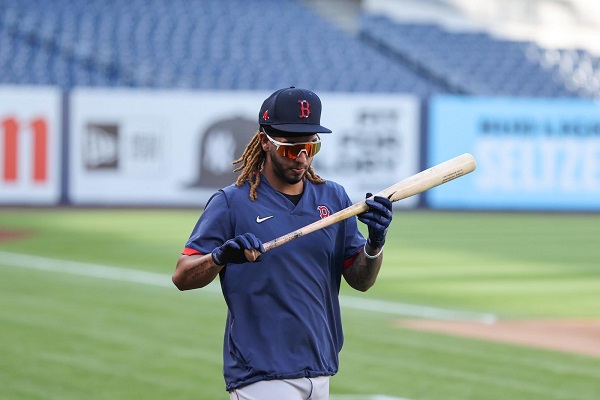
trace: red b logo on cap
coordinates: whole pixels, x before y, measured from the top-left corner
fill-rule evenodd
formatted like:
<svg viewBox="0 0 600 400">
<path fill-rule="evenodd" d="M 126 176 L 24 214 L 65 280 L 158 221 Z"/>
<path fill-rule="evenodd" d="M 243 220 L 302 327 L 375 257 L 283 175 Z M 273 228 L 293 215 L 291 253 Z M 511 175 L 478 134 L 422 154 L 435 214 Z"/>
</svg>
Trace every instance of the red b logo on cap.
<svg viewBox="0 0 600 400">
<path fill-rule="evenodd" d="M 310 105 L 308 101 L 306 100 L 298 100 L 298 102 L 300 105 L 301 115 L 300 113 L 299 118 L 308 118 L 310 114 Z"/>
</svg>

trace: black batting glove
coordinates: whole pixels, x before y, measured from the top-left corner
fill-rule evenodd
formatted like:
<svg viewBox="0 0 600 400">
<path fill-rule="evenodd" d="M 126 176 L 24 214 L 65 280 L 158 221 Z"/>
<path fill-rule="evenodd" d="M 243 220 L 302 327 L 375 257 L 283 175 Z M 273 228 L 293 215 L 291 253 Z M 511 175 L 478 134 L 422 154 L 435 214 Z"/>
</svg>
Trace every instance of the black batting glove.
<svg viewBox="0 0 600 400">
<path fill-rule="evenodd" d="M 380 196 L 376 196 L 372 199 L 368 199 L 373 196 L 371 193 L 367 193 L 365 202 L 369 206 L 369 210 L 358 215 L 357 218 L 368 226 L 368 243 L 373 248 L 381 248 L 384 244 L 388 228 L 391 223 L 393 215 L 392 208 L 392 202 L 385 197 Z"/>
<path fill-rule="evenodd" d="M 223 266 L 230 263 L 235 263 L 240 264 L 248 261 L 245 256 L 244 250 L 257 250 L 263 253 L 264 249 L 262 242 L 252 233 L 246 233 L 229 240 L 219 247 L 215 248 L 211 254 L 216 265 Z"/>
</svg>

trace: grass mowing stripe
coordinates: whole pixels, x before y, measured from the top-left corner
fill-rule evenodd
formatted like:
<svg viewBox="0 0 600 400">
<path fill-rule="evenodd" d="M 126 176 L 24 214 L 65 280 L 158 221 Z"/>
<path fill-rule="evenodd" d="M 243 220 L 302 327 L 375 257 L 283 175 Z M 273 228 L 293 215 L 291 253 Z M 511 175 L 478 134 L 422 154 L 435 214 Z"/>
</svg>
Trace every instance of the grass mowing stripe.
<svg viewBox="0 0 600 400">
<path fill-rule="evenodd" d="M 98 400 L 111 399 L 157 399 L 222 398 L 225 392 L 221 374 L 221 351 L 219 346 L 202 346 L 202 337 L 219 344 L 224 316 L 223 301 L 216 296 L 209 296 L 193 293 L 182 294 L 174 290 L 159 290 L 155 287 L 106 279 L 83 279 L 79 276 L 54 273 L 39 273 L 20 268 L 1 268 L 0 323 L 3 341 L 11 345 L 0 348 L 0 383 L 2 398 L 19 400 L 50 399 L 73 400 L 87 398 Z M 203 306 L 201 324 L 195 303 L 199 300 Z M 34 386 L 39 392 L 29 391 L 28 386 Z"/>
<path fill-rule="evenodd" d="M 546 372 L 556 374 L 575 374 L 585 376 L 594 379 L 600 380 L 600 368 L 591 366 L 598 363 L 593 357 L 587 357 L 573 354 L 561 353 L 561 355 L 580 359 L 590 364 L 584 367 L 572 364 L 565 364 L 563 357 L 559 360 L 552 360 L 552 356 L 546 358 L 542 354 L 555 353 L 545 349 L 533 350 L 529 347 L 510 344 L 499 344 L 481 339 L 467 338 L 455 338 L 460 341 L 479 342 L 486 347 L 486 354 L 477 348 L 459 344 L 452 345 L 445 341 L 438 340 L 425 342 L 419 337 L 398 334 L 398 337 L 383 344 L 391 346 L 400 344 L 404 347 L 443 353 L 450 357 L 463 357 L 467 356 L 478 363 L 487 361 L 492 355 L 495 361 L 503 362 L 513 368 L 533 368 L 540 369 Z M 507 346 L 514 347 L 515 353 L 509 353 L 498 351 L 493 351 L 494 345 L 499 345 L 503 349 Z M 519 352 L 521 348 L 537 352 L 534 358 L 530 355 Z M 443 334 L 435 333 L 425 333 L 429 335 L 439 337 Z"/>
<path fill-rule="evenodd" d="M 433 354 L 429 354 L 426 362 L 407 362 L 399 365 L 393 361 L 388 362 L 382 361 L 380 357 L 373 361 L 384 367 L 394 370 L 400 374 L 404 371 L 409 371 L 414 375 L 421 375 L 425 374 L 436 376 L 441 379 L 460 381 L 465 386 L 484 385 L 488 387 L 496 387 L 498 392 L 502 389 L 510 388 L 516 392 L 533 394 L 547 398 L 552 398 L 557 395 L 561 398 L 572 398 L 573 392 L 567 387 L 566 389 L 540 384 L 539 379 L 539 368 L 534 369 L 535 373 L 531 374 L 527 370 L 523 370 L 521 374 L 514 375 L 515 366 L 494 361 L 487 357 L 482 360 L 472 359 L 471 354 L 467 355 L 454 354 L 454 359 L 460 361 L 444 364 L 440 361 L 449 359 L 446 349 L 438 349 Z M 434 358 L 438 358 L 441 363 L 430 362 Z M 579 399 L 585 399 L 584 395 L 580 394 Z M 485 374 L 481 373 L 482 368 L 486 369 Z M 589 400 L 596 399 L 591 395 Z M 561 374 L 553 374 L 558 378 Z M 426 353 L 431 353 L 428 348 Z"/>
<path fill-rule="evenodd" d="M 452 398 L 457 399 L 465 398 L 508 399 L 516 398 L 539 399 L 560 399 L 597 400 L 592 383 L 584 377 L 561 373 L 547 373 L 533 365 L 529 368 L 523 368 L 500 361 L 485 351 L 495 345 L 490 344 L 474 344 L 465 339 L 460 346 L 464 349 L 471 349 L 470 353 L 458 354 L 450 353 L 442 346 L 432 350 L 427 344 L 432 342 L 431 335 L 421 335 L 420 339 L 425 342 L 418 348 L 401 342 L 380 344 L 372 343 L 372 348 L 402 349 L 401 358 L 386 357 L 384 353 L 389 353 L 389 350 L 380 351 L 364 347 L 361 356 L 353 356 L 350 365 L 362 362 L 362 371 L 393 371 L 394 379 L 399 387 L 409 387 L 411 382 L 422 380 L 424 376 L 432 382 L 436 382 L 435 391 L 440 390 L 443 394 L 440 399 Z M 511 351 L 519 355 L 519 349 L 511 349 L 507 346 L 496 345 L 507 353 Z M 438 336 L 438 342 L 449 346 L 452 341 Z M 364 379 L 377 381 L 377 372 L 371 375 L 364 375 Z M 480 351 L 477 358 L 472 357 L 473 347 L 478 347 Z M 427 398 L 438 399 L 434 393 L 428 391 Z M 405 393 L 413 398 L 422 398 L 416 393 Z M 523 349 L 534 360 L 536 353 Z M 465 397 L 461 391 L 469 388 L 470 395 Z M 545 384 L 546 379 L 551 379 L 551 383 Z M 373 343 L 378 338 L 370 338 Z"/>
<path fill-rule="evenodd" d="M 434 351 L 442 354 L 449 359 L 455 357 L 468 357 L 478 364 L 487 363 L 489 358 L 505 363 L 513 368 L 517 367 L 541 369 L 548 373 L 561 374 L 575 374 L 589 377 L 600 381 L 600 369 L 596 358 L 567 353 L 556 352 L 545 349 L 532 349 L 531 347 L 514 344 L 507 344 L 473 338 L 463 338 L 451 335 L 451 339 L 442 340 L 446 335 L 433 332 L 418 332 L 400 328 L 390 330 L 391 334 L 377 337 L 377 342 L 380 346 L 391 348 L 400 345 L 404 348 L 425 351 Z M 564 363 L 564 357 L 569 357 L 587 364 L 585 365 Z M 485 352 L 482 352 L 480 346 L 465 346 L 464 343 L 480 343 L 481 346 L 485 346 Z M 423 341 L 423 336 L 430 336 L 438 340 Z M 505 350 L 508 345 L 515 351 L 509 354 Z M 561 359 L 554 360 L 556 354 Z M 527 348 L 527 352 L 519 351 Z"/>
<path fill-rule="evenodd" d="M 379 354 L 366 351 L 361 356 L 363 362 L 370 363 L 389 370 L 393 370 L 396 374 L 403 375 L 408 371 L 414 375 L 432 375 L 440 379 L 461 381 L 470 386 L 483 384 L 500 388 L 511 388 L 524 392 L 547 396 L 549 398 L 557 394 L 557 389 L 533 383 L 525 373 L 512 377 L 501 372 L 509 372 L 514 368 L 509 365 L 489 363 L 489 358 L 482 360 L 474 360 L 469 356 L 459 358 L 457 354 L 449 355 L 447 347 L 432 349 L 428 346 L 417 348 L 402 346 L 409 349 L 409 354 L 414 355 L 428 353 L 428 357 L 407 357 L 406 362 L 398 363 L 396 359 L 382 358 Z M 431 362 L 433 357 L 443 360 L 461 360 L 467 367 L 458 368 L 454 362 L 450 362 L 445 365 L 440 362 L 439 364 Z M 479 373 L 484 364 L 486 369 L 486 374 Z M 427 362 L 409 361 L 409 360 L 427 359 Z M 464 348 L 469 347 L 466 342 Z M 566 391 L 561 396 L 570 392 Z"/>
<path fill-rule="evenodd" d="M 461 381 L 470 386 L 484 384 L 492 389 L 495 387 L 498 392 L 509 390 L 517 391 L 521 394 L 529 394 L 539 396 L 546 398 L 557 398 L 568 399 L 577 397 L 578 400 L 597 400 L 597 397 L 582 397 L 582 394 L 564 390 L 554 387 L 550 388 L 545 386 L 534 383 L 530 383 L 524 379 L 512 379 L 490 374 L 483 375 L 476 372 L 471 373 L 451 368 L 442 368 L 431 364 L 419 365 L 406 363 L 405 368 L 419 374 L 426 374 L 435 376 L 437 380 L 450 380 Z"/>
<path fill-rule="evenodd" d="M 11 266 L 72 274 L 107 279 L 145 284 L 149 285 L 173 288 L 170 275 L 125 268 L 55 259 L 29 255 L 4 252 L 0 251 L 1 263 Z M 460 321 L 476 321 L 484 323 L 493 323 L 497 320 L 495 315 L 488 313 L 478 313 L 445 309 L 379 300 L 367 299 L 341 295 L 340 300 L 342 307 L 397 315 Z M 213 292 L 219 291 L 216 281 L 207 287 Z"/>
</svg>

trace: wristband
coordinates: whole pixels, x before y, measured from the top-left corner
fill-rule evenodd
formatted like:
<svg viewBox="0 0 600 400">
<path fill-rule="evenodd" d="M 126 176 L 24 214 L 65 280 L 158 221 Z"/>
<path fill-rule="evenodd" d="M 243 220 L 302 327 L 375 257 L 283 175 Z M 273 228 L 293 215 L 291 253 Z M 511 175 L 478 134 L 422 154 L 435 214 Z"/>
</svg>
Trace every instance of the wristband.
<svg viewBox="0 0 600 400">
<path fill-rule="evenodd" d="M 366 250 L 366 244 L 365 242 L 364 248 L 364 252 L 365 256 L 369 259 L 375 259 L 379 257 L 382 254 L 383 250 L 383 246 L 382 246 L 380 251 L 375 255 L 369 255 L 367 251 Z"/>
</svg>

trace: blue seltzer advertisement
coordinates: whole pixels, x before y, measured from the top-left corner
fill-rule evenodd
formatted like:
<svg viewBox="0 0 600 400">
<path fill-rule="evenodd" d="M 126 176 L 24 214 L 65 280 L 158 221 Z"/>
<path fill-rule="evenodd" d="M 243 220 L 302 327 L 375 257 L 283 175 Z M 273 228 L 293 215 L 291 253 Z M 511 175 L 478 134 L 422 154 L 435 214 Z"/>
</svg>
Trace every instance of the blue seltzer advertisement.
<svg viewBox="0 0 600 400">
<path fill-rule="evenodd" d="M 434 165 L 465 152 L 471 153 L 477 161 L 477 170 L 469 175 L 429 191 L 426 199 L 431 208 L 464 209 L 588 211 L 600 210 L 600 103 L 590 100 L 566 99 L 482 98 L 453 96 L 440 96 L 432 99 L 429 105 L 427 164 Z"/>
</svg>

